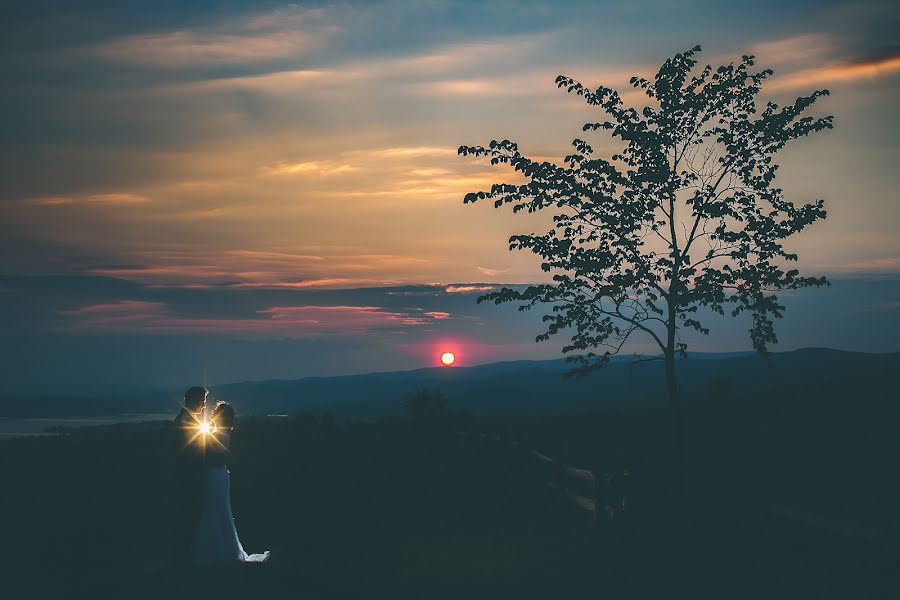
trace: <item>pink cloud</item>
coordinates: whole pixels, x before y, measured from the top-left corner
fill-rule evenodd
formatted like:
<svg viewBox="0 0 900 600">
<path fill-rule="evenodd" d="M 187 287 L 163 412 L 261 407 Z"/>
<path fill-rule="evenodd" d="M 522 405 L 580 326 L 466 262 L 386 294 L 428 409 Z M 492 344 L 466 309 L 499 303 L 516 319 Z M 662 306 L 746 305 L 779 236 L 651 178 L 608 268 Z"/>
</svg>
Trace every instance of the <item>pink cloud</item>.
<svg viewBox="0 0 900 600">
<path fill-rule="evenodd" d="M 877 257 L 845 263 L 834 269 L 839 272 L 854 273 L 852 272 L 867 273 L 896 273 L 900 272 L 900 257 Z"/>
<path fill-rule="evenodd" d="M 197 333 L 290 336 L 301 337 L 321 335 L 341 335 L 366 333 L 371 331 L 423 326 L 450 317 L 449 313 L 411 313 L 387 310 L 377 306 L 277 306 L 259 310 L 254 318 L 199 318 L 174 315 L 164 303 L 132 300 L 124 300 L 119 302 L 91 305 L 65 311 L 61 314 L 73 318 L 73 325 L 78 328 L 111 331 L 137 331 L 155 333 Z"/>
<path fill-rule="evenodd" d="M 141 314 L 160 314 L 164 311 L 165 307 L 164 303 L 145 301 L 126 300 L 113 303 L 90 305 L 64 312 L 65 314 L 78 315 L 91 315 L 96 314 L 100 315 Z"/>
<path fill-rule="evenodd" d="M 314 279 L 291 282 L 242 282 L 229 285 L 229 287 L 238 288 L 288 289 L 320 288 L 357 287 L 361 281 L 348 278 L 325 278 L 321 279 Z"/>
<path fill-rule="evenodd" d="M 445 293 L 465 293 L 485 291 L 491 291 L 495 289 L 495 286 L 481 285 L 452 285 L 445 288 Z"/>
<path fill-rule="evenodd" d="M 433 311 L 431 312 L 425 312 L 424 314 L 436 320 L 441 320 L 448 319 L 451 317 L 450 313 L 437 311 Z"/>
</svg>

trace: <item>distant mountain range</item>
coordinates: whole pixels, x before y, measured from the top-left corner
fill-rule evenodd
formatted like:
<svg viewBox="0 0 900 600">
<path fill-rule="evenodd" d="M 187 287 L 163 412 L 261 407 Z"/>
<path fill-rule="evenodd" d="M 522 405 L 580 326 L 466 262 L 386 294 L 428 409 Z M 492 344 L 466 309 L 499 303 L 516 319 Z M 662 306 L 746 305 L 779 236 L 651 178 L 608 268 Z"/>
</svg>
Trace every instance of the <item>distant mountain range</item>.
<svg viewBox="0 0 900 600">
<path fill-rule="evenodd" d="M 213 398 L 230 401 L 241 414 L 294 414 L 330 410 L 337 416 L 360 417 L 378 417 L 404 414 L 406 394 L 422 388 L 439 389 L 448 398 L 450 409 L 481 414 L 564 414 L 645 408 L 667 404 L 662 361 L 633 364 L 630 358 L 621 357 L 581 380 L 564 379 L 563 375 L 570 367 L 564 360 L 503 362 L 471 367 L 437 367 L 408 371 L 334 377 L 310 377 L 301 379 L 248 382 L 218 386 L 211 390 Z M 715 396 L 743 395 L 767 388 L 832 378 L 874 377 L 889 372 L 900 373 L 900 353 L 872 354 L 823 349 L 804 349 L 772 355 L 768 363 L 752 353 L 694 354 L 678 363 L 681 390 L 686 403 Z"/>
<path fill-rule="evenodd" d="M 241 415 L 298 414 L 332 412 L 336 418 L 373 418 L 404 415 L 407 394 L 423 388 L 438 389 L 448 398 L 450 409 L 485 415 L 515 414 L 520 415 L 566 414 L 647 408 L 667 405 L 661 361 L 634 364 L 630 357 L 618 357 L 605 367 L 580 380 L 562 378 L 570 367 L 562 360 L 502 362 L 470 367 L 436 367 L 408 371 L 285 380 L 253 381 L 211 387 L 211 399 L 230 401 Z M 677 363 L 684 402 L 702 401 L 711 398 L 747 396 L 765 389 L 835 379 L 885 378 L 900 373 L 900 353 L 874 354 L 822 349 L 804 349 L 772 354 L 768 364 L 753 353 L 693 354 Z M 181 389 L 104 397 L 16 397 L 0 399 L 0 417 L 48 417 L 108 415 L 128 413 L 176 412 Z"/>
</svg>

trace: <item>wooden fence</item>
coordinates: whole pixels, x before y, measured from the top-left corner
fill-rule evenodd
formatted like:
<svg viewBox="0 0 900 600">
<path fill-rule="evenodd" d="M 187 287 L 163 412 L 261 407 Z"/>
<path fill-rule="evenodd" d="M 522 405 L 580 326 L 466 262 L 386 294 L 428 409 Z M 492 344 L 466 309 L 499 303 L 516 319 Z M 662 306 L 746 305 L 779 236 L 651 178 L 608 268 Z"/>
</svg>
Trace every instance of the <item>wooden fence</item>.
<svg viewBox="0 0 900 600">
<path fill-rule="evenodd" d="M 632 478 L 629 469 L 613 472 L 601 472 L 567 464 L 532 448 L 528 448 L 518 441 L 505 439 L 497 434 L 457 431 L 456 436 L 462 439 L 477 440 L 507 448 L 522 455 L 534 464 L 538 475 L 539 483 L 557 491 L 574 506 L 590 514 L 594 522 L 600 524 L 617 522 L 619 524 L 631 517 L 632 507 Z"/>
</svg>

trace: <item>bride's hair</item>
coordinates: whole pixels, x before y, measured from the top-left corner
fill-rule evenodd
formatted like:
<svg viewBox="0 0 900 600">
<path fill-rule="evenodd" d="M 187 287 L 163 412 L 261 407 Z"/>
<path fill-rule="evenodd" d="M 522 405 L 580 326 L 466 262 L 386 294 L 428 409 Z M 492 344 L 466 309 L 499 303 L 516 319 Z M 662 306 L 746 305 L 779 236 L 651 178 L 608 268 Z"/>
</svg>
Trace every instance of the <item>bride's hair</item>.
<svg viewBox="0 0 900 600">
<path fill-rule="evenodd" d="M 211 420 L 215 423 L 217 428 L 222 429 L 233 429 L 235 421 L 235 412 L 232 406 L 226 402 L 220 400 L 216 405 L 211 414 Z"/>
</svg>

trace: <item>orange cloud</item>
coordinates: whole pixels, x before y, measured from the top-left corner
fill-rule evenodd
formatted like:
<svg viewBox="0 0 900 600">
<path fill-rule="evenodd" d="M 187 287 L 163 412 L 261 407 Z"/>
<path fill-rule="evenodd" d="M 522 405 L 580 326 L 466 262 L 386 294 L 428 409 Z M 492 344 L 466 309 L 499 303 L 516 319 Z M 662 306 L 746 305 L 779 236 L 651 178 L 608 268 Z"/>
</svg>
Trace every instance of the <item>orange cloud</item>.
<svg viewBox="0 0 900 600">
<path fill-rule="evenodd" d="M 24 201 L 28 204 L 39 206 L 53 206 L 68 205 L 74 203 L 74 199 L 70 197 L 54 196 L 56 197 L 47 197 L 31 198 Z"/>
<path fill-rule="evenodd" d="M 509 271 L 509 269 L 495 269 L 482 267 L 478 266 L 480 267 L 476 267 L 478 271 L 485 275 L 490 276 L 494 276 L 505 273 Z"/>
<path fill-rule="evenodd" d="M 223 253 L 229 256 L 244 258 L 255 260 L 261 260 L 277 262 L 285 262 L 294 263 L 298 261 L 321 261 L 325 260 L 323 256 L 285 252 L 246 250 L 227 250 Z"/>
<path fill-rule="evenodd" d="M 163 278 L 171 280 L 195 279 L 214 280 L 220 280 L 233 277 L 233 272 L 227 269 L 201 264 L 189 264 L 187 265 L 132 266 L 95 267 L 86 270 L 90 273 L 105 276 L 140 281 L 158 281 Z"/>
<path fill-rule="evenodd" d="M 521 72 L 501 76 L 453 78 L 424 82 L 413 82 L 409 84 L 412 91 L 420 95 L 444 97 L 448 96 L 485 98 L 507 96 L 537 96 L 550 97 L 559 93 L 553 83 L 556 73 L 549 69 Z"/>
<path fill-rule="evenodd" d="M 109 204 L 138 204 L 150 202 L 150 198 L 136 194 L 126 193 L 108 193 L 106 194 L 97 194 L 86 197 L 88 201 L 91 202 Z"/>
<path fill-rule="evenodd" d="M 30 198 L 25 200 L 25 203 L 37 206 L 57 206 L 70 205 L 84 202 L 115 205 L 140 204 L 147 203 L 151 201 L 150 197 L 129 193 L 106 193 L 104 194 L 96 194 L 84 196 L 59 196 Z"/>
<path fill-rule="evenodd" d="M 37 198 L 28 198 L 23 202 L 32 206 L 68 206 L 74 204 L 82 204 L 86 202 L 94 204 L 122 205 L 131 204 L 144 204 L 151 201 L 147 196 L 141 196 L 137 194 L 121 193 L 116 193 L 112 194 L 94 194 L 86 196 L 45 196 Z"/>
<path fill-rule="evenodd" d="M 339 175 L 358 170 L 358 168 L 348 164 L 334 164 L 327 161 L 310 161 L 290 164 L 286 163 L 279 163 L 271 167 L 264 167 L 263 174 L 271 176 L 296 175 L 307 175 L 324 176 Z"/>
<path fill-rule="evenodd" d="M 506 71 L 513 61 L 540 55 L 542 49 L 553 34 L 537 34 L 504 39 L 500 41 L 489 40 L 445 45 L 434 50 L 415 55 L 396 58 L 378 58 L 346 61 L 329 68 L 292 69 L 248 76 L 227 77 L 176 86 L 181 89 L 245 89 L 271 94 L 291 94 L 307 89 L 313 85 L 320 85 L 331 90 L 351 91 L 362 85 L 372 85 L 375 81 L 400 80 L 415 82 L 414 89 L 427 90 L 429 86 L 415 87 L 422 79 L 469 69 L 472 64 L 492 63 Z M 546 80 L 552 84 L 552 75 Z"/>
<path fill-rule="evenodd" d="M 424 271 L 432 263 L 427 257 L 386 254 L 365 254 L 347 252 L 356 248 L 337 246 L 319 247 L 276 247 L 270 250 L 212 248 L 206 251 L 146 250 L 131 252 L 125 264 L 111 265 L 96 265 L 85 269 L 88 273 L 138 282 L 157 287 L 177 287 L 195 285 L 241 288 L 281 289 L 378 287 L 416 282 L 417 278 L 409 276 L 411 271 Z M 325 251 L 325 255 L 313 254 L 309 250 L 317 252 Z"/>
<path fill-rule="evenodd" d="M 456 148 L 437 146 L 403 146 L 399 147 L 394 147 L 377 149 L 353 151 L 347 154 L 364 154 L 372 157 L 381 158 L 408 158 L 429 156 L 436 157 L 457 156 Z"/>
<path fill-rule="evenodd" d="M 769 90 L 789 89 L 855 81 L 863 79 L 876 79 L 897 74 L 900 70 L 900 56 L 894 56 L 859 62 L 847 62 L 835 63 L 816 68 L 807 69 L 792 73 L 782 78 L 774 78 L 769 86 Z"/>
<path fill-rule="evenodd" d="M 820 33 L 809 33 L 757 44 L 750 52 L 758 58 L 758 63 L 764 65 L 774 64 L 797 63 L 811 61 L 820 61 L 835 51 L 835 44 L 828 35 Z"/>
</svg>

